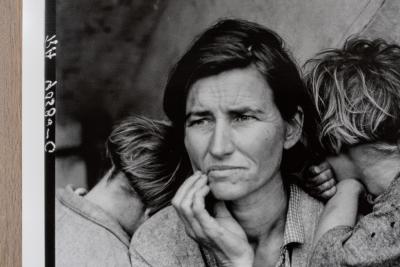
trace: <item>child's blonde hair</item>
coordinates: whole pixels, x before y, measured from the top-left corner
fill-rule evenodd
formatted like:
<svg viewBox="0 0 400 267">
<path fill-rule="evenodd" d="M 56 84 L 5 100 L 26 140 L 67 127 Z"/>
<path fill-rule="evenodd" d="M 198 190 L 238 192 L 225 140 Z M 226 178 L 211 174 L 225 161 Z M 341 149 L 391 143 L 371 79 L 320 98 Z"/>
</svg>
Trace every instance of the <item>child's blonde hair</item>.
<svg viewBox="0 0 400 267">
<path fill-rule="evenodd" d="M 384 143 L 384 150 L 397 148 L 400 136 L 400 46 L 386 43 L 383 39 L 369 40 L 353 38 L 345 43 L 343 49 L 332 49 L 319 53 L 316 58 L 309 60 L 305 65 L 311 68 L 306 78 L 308 86 L 312 94 L 320 119 L 319 138 L 325 150 L 331 153 L 339 153 L 343 148 L 364 143 Z"/>
</svg>

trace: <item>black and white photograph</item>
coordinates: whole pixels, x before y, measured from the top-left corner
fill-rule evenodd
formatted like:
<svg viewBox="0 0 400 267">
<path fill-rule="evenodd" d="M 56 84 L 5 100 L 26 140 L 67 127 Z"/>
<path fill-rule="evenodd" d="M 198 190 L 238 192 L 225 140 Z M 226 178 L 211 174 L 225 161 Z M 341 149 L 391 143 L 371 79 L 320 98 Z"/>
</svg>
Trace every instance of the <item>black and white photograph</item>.
<svg viewBox="0 0 400 267">
<path fill-rule="evenodd" d="M 45 196 L 46 266 L 69 267 L 89 266 L 148 267 L 228 267 L 400 266 L 400 1 L 391 0 L 120 0 L 46 0 L 44 113 L 45 131 Z"/>
</svg>

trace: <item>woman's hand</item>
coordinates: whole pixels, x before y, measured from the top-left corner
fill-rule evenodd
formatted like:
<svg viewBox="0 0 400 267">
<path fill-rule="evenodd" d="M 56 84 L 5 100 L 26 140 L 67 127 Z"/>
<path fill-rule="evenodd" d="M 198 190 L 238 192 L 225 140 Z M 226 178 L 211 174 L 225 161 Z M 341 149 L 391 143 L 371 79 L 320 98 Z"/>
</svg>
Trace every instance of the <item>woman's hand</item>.
<svg viewBox="0 0 400 267">
<path fill-rule="evenodd" d="M 320 198 L 326 200 L 330 199 L 331 197 L 335 195 L 336 191 L 336 186 L 335 175 L 334 175 L 330 165 L 326 160 L 320 164 L 309 167 L 308 172 L 308 177 L 305 177 L 305 187 L 307 192 L 316 198 Z"/>
<path fill-rule="evenodd" d="M 222 201 L 217 202 L 214 207 L 215 218 L 211 216 L 205 208 L 205 196 L 211 191 L 207 183 L 207 176 L 197 172 L 187 179 L 178 190 L 172 201 L 172 203 L 185 226 L 187 234 L 201 244 L 212 250 L 220 266 L 239 266 L 241 267 L 252 266 L 254 259 L 254 252 L 247 239 L 247 236 L 242 228 L 232 216 Z"/>
</svg>

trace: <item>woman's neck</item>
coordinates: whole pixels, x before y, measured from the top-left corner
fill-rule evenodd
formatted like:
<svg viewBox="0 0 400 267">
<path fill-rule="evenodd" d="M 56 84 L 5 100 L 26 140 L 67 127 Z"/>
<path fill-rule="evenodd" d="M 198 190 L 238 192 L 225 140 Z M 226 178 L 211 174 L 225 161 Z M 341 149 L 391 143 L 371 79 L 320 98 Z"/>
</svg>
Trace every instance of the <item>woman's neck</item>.
<svg viewBox="0 0 400 267">
<path fill-rule="evenodd" d="M 268 243 L 272 239 L 283 240 L 283 236 L 286 218 L 288 203 L 287 193 L 284 187 L 281 175 L 277 173 L 277 176 L 272 179 L 267 183 L 255 191 L 249 196 L 233 202 L 228 203 L 228 207 L 237 221 L 243 228 L 247 235 L 250 242 L 255 246 L 259 246 L 264 243 Z"/>
</svg>

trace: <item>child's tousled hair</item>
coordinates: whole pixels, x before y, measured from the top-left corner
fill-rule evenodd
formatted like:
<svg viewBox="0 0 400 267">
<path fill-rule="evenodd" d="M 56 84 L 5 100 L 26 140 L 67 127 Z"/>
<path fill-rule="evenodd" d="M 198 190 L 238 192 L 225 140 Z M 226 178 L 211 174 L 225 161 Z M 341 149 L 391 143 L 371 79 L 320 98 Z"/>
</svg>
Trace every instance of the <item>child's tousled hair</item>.
<svg viewBox="0 0 400 267">
<path fill-rule="evenodd" d="M 314 102 L 319 115 L 320 122 L 319 129 L 319 138 L 324 149 L 331 153 L 337 153 L 349 146 L 366 143 L 385 143 L 385 150 L 397 149 L 400 137 L 400 46 L 386 43 L 383 39 L 370 40 L 353 38 L 345 42 L 343 49 L 332 49 L 321 52 L 315 58 L 308 61 L 305 66 L 312 67 L 306 78 L 308 87 L 313 96 Z"/>
<path fill-rule="evenodd" d="M 150 215 L 168 205 L 182 181 L 185 177 L 182 172 L 180 155 L 176 151 L 168 140 L 170 139 L 170 124 L 166 122 L 153 120 L 143 117 L 130 117 L 120 122 L 112 131 L 106 143 L 107 155 L 111 159 L 112 169 L 111 174 L 109 179 L 113 179 L 119 173 L 124 174 L 132 188 L 150 211 Z"/>
</svg>

